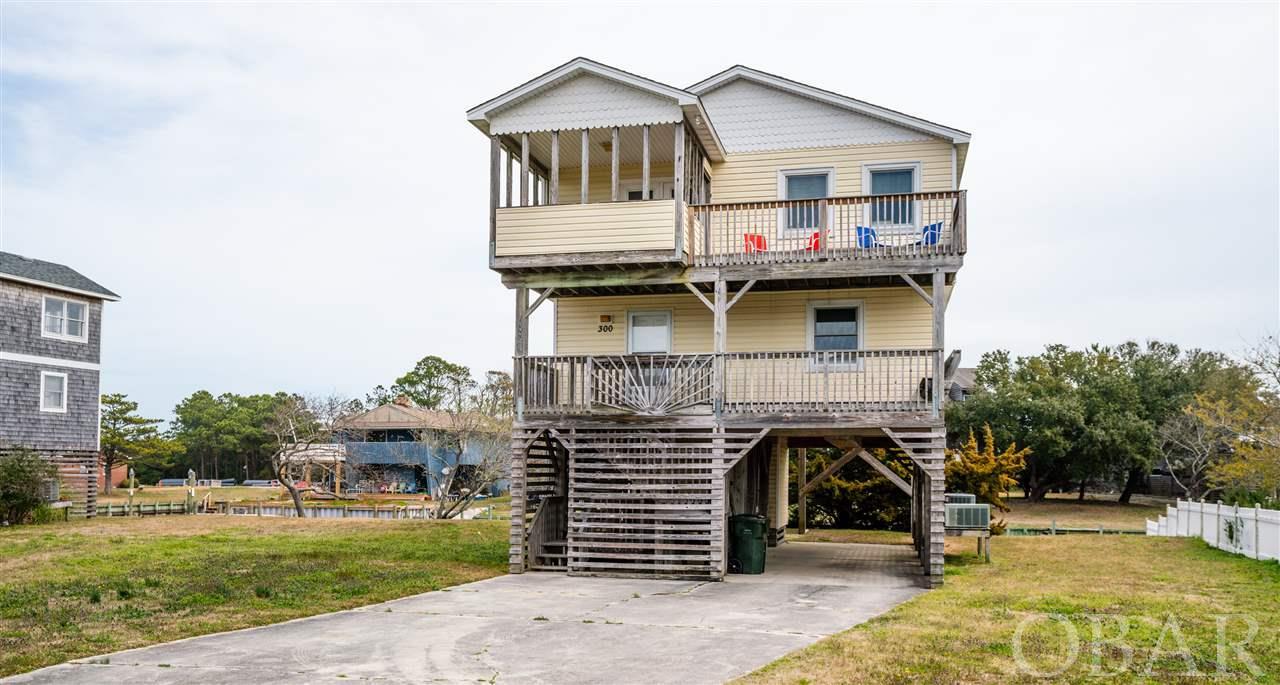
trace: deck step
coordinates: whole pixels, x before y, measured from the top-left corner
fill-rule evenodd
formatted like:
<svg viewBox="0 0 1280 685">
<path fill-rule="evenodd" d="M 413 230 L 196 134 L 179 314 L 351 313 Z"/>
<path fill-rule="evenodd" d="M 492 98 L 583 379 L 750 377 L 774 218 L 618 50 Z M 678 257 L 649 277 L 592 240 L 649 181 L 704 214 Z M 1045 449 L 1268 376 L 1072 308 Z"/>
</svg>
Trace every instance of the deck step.
<svg viewBox="0 0 1280 685">
<path fill-rule="evenodd" d="M 533 571 L 548 572 L 567 572 L 567 565 L 554 565 L 530 564 L 529 569 Z"/>
</svg>

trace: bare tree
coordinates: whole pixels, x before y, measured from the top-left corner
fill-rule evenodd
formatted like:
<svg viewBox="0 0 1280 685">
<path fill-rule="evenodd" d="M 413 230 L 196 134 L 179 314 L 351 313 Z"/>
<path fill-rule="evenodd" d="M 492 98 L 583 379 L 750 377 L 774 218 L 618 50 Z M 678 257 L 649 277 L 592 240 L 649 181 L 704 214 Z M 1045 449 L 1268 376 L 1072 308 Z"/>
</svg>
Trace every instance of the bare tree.
<svg viewBox="0 0 1280 685">
<path fill-rule="evenodd" d="M 306 516 L 296 475 L 310 471 L 310 467 L 329 461 L 335 469 L 343 467 L 338 452 L 343 451 L 342 446 L 334 443 L 335 433 L 344 417 L 351 411 L 352 403 L 346 399 L 335 397 L 304 397 L 294 395 L 279 403 L 268 420 L 265 429 L 273 436 L 277 448 L 271 459 L 272 468 L 276 477 L 289 493 L 299 517 Z"/>
<path fill-rule="evenodd" d="M 1219 487 L 1212 486 L 1210 478 L 1214 466 L 1230 458 L 1232 452 L 1231 437 L 1227 432 L 1200 419 L 1190 409 L 1179 414 L 1160 427 L 1159 433 L 1166 466 L 1176 484 L 1192 498 L 1203 498 L 1217 491 Z"/>
<path fill-rule="evenodd" d="M 425 430 L 421 439 L 431 445 L 435 454 L 443 461 L 442 476 L 436 488 L 434 517 L 444 519 L 460 516 L 481 493 L 504 476 L 509 461 L 511 426 L 509 413 L 494 411 L 501 406 L 495 402 L 491 384 L 479 387 L 469 378 L 450 383 L 440 409 L 448 414 L 448 425 L 441 428 Z"/>
</svg>

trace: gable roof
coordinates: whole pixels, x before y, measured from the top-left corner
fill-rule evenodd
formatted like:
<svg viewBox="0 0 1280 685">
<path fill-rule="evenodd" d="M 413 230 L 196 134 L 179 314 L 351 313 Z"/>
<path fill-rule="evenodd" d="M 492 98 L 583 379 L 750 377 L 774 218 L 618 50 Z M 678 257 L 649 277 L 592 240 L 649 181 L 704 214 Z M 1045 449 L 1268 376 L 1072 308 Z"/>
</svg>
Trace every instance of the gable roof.
<svg viewBox="0 0 1280 685">
<path fill-rule="evenodd" d="M 490 134 L 489 121 L 491 116 L 578 76 L 589 74 L 631 87 L 637 90 L 671 100 L 684 111 L 686 117 L 694 123 L 694 127 L 713 161 L 720 161 L 723 157 L 723 148 L 700 99 L 696 94 L 582 57 L 577 57 L 514 88 L 471 108 L 467 112 L 468 120 L 486 134 Z"/>
<path fill-rule="evenodd" d="M 428 409 L 397 401 L 394 401 L 346 418 L 340 422 L 342 428 L 354 430 L 403 430 L 426 429 L 448 431 L 457 428 L 459 421 L 466 419 L 464 428 L 482 427 L 488 424 L 499 425 L 494 419 L 480 414 L 456 416 L 446 411 Z"/>
<path fill-rule="evenodd" d="M 967 144 L 970 140 L 970 133 L 892 110 L 765 72 L 741 65 L 735 65 L 685 89 L 700 96 L 738 79 L 745 79 L 837 107 L 883 120 L 959 144 Z"/>
<path fill-rule="evenodd" d="M 116 294 L 67 266 L 51 262 L 29 258 L 12 253 L 0 252 L 0 279 L 40 286 L 52 289 L 109 301 L 117 301 L 121 298 Z"/>
</svg>

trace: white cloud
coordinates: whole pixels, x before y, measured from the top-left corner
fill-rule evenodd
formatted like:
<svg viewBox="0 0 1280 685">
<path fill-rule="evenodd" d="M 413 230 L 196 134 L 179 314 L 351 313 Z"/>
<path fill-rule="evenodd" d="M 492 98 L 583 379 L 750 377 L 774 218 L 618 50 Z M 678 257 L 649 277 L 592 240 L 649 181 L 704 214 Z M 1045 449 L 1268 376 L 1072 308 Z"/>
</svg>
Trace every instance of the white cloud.
<svg viewBox="0 0 1280 685">
<path fill-rule="evenodd" d="M 1149 337 L 1230 350 L 1264 330 L 1277 330 L 1277 41 L 1275 5 L 1019 7 L 758 6 L 746 11 L 680 5 L 680 25 L 669 22 L 675 7 L 416 5 L 381 7 L 301 5 L 47 5 L 4 3 L 0 31 L 0 159 L 4 160 L 0 217 L 5 249 L 71 264 L 125 296 L 107 310 L 104 390 L 130 393 L 158 416 L 191 391 L 337 391 L 359 395 L 431 352 L 483 369 L 509 366 L 513 298 L 486 268 L 487 142 L 463 120 L 464 109 L 579 54 L 683 86 L 737 61 L 974 132 L 964 186 L 970 190 L 970 252 L 950 314 L 948 341 L 970 360 L 996 346 L 1028 353 L 1049 342 L 1083 343 Z M 539 312 L 533 350 L 549 352 L 549 313 Z"/>
</svg>

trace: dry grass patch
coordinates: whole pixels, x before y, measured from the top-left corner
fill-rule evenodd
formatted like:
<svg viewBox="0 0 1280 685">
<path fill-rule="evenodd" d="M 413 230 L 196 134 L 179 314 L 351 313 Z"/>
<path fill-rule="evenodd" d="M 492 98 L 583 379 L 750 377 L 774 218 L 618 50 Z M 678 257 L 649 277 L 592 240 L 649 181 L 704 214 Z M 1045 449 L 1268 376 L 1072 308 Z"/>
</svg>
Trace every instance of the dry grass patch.
<svg viewBox="0 0 1280 685">
<path fill-rule="evenodd" d="M 995 518 L 1004 518 L 1010 527 L 1048 528 L 1054 523 L 1061 528 L 1088 528 L 1095 529 L 1100 526 L 1109 529 L 1145 531 L 1145 520 L 1154 519 L 1165 512 L 1165 504 L 1148 501 L 1135 501 L 1130 504 L 1120 504 L 1113 498 L 1093 497 L 1080 502 L 1073 496 L 1055 496 L 1039 502 L 1010 498 L 1008 502 L 1012 510 L 1006 514 L 992 513 Z"/>
<path fill-rule="evenodd" d="M 1067 621 L 1080 638 L 1078 660 L 1052 681 L 1089 683 L 1170 682 L 1280 682 L 1280 564 L 1254 561 L 1209 548 L 1198 540 L 1173 538 L 1060 536 L 994 539 L 992 564 L 982 564 L 969 550 L 948 557 L 946 584 L 862 625 L 794 653 L 741 680 L 746 683 L 977 683 L 1046 682 L 1019 668 L 1014 656 L 1014 636 L 1019 624 L 1030 617 L 1023 635 L 1023 652 L 1031 668 L 1047 673 L 1068 663 Z M 1260 628 L 1247 650 L 1264 675 L 1256 678 L 1229 647 L 1225 673 L 1218 673 L 1218 616 L 1231 616 L 1225 627 L 1229 640 L 1239 641 L 1247 636 L 1246 615 Z M 1124 644 L 1132 648 L 1132 664 L 1124 670 L 1124 650 L 1092 642 L 1095 622 L 1102 630 L 1103 643 L 1119 634 L 1122 620 L 1130 622 Z M 1191 675 L 1168 624 L 1171 616 L 1185 640 L 1197 675 Z"/>
<path fill-rule="evenodd" d="M 507 527 L 503 522 L 328 520 L 265 519 L 215 516 L 170 516 L 136 519 L 107 519 L 0 530 L 0 677 L 72 659 L 191 636 L 260 625 L 359 606 L 498 575 L 505 572 Z"/>
</svg>

